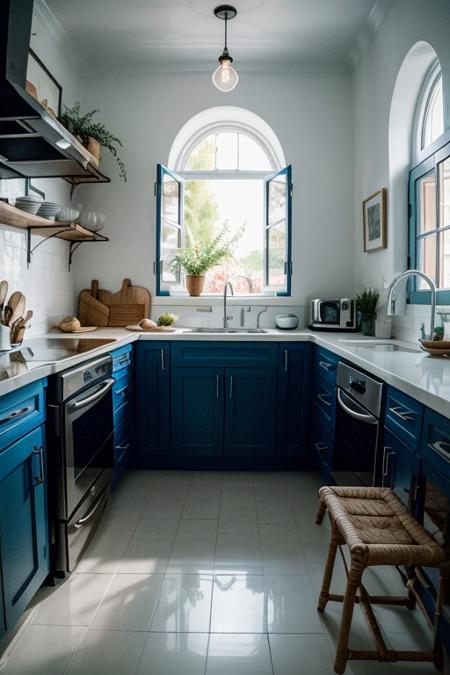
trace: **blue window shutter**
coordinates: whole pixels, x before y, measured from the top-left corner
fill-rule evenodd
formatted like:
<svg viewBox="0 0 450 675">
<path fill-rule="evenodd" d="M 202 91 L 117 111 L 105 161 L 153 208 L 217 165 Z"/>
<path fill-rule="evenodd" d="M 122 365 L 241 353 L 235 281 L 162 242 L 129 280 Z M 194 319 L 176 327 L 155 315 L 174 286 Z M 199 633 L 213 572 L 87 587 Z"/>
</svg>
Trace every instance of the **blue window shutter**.
<svg viewBox="0 0 450 675">
<path fill-rule="evenodd" d="M 291 294 L 292 258 L 292 169 L 290 165 L 275 173 L 266 177 L 265 182 L 265 236 L 264 259 L 264 276 L 265 290 L 274 292 L 280 296 L 287 296 Z"/>
<path fill-rule="evenodd" d="M 180 272 L 173 273 L 169 267 L 176 253 L 176 249 L 183 246 L 184 242 L 184 182 L 183 178 L 163 165 L 158 163 L 157 168 L 156 193 L 156 257 L 154 268 L 156 276 L 156 295 L 169 295 L 171 287 L 180 285 Z"/>
</svg>

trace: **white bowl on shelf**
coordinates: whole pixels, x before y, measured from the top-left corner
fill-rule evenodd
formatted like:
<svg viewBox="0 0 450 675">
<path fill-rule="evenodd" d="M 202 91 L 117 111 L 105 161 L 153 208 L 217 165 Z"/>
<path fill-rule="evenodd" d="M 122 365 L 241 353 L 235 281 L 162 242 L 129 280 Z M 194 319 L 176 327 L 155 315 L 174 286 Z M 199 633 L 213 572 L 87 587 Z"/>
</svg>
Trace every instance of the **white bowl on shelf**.
<svg viewBox="0 0 450 675">
<path fill-rule="evenodd" d="M 71 207 L 62 207 L 59 213 L 57 214 L 56 219 L 57 221 L 66 222 L 71 222 L 69 223 L 77 222 L 80 213 L 79 210 Z"/>
</svg>

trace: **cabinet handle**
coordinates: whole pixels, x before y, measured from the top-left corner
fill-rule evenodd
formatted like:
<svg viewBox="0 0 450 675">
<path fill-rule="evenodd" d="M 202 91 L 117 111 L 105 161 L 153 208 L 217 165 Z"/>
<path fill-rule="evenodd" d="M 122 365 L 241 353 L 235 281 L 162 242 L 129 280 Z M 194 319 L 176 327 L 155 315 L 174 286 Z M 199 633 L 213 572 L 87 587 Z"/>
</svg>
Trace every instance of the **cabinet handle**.
<svg viewBox="0 0 450 675">
<path fill-rule="evenodd" d="M 428 444 L 428 447 L 435 452 L 437 452 L 445 461 L 450 462 L 450 443 L 443 441 L 436 441 L 438 442 Z"/>
<path fill-rule="evenodd" d="M 126 442 L 128 443 L 118 445 L 117 444 L 116 449 L 123 451 L 125 451 L 129 449 L 131 445 L 131 442 Z"/>
<path fill-rule="evenodd" d="M 392 449 L 391 447 L 387 446 L 384 447 L 383 456 L 383 477 L 387 477 L 389 472 L 389 461 L 391 454 L 395 454 Z"/>
<path fill-rule="evenodd" d="M 37 486 L 45 482 L 44 467 L 44 458 L 43 454 L 44 450 L 43 446 L 39 447 L 33 447 L 33 454 L 39 456 L 39 462 L 40 466 L 39 475 L 37 478 L 34 478 L 34 486 Z"/>
<path fill-rule="evenodd" d="M 121 389 L 117 391 L 116 390 L 116 394 L 120 396 L 125 397 L 127 392 L 128 392 L 129 386 L 130 385 L 127 385 Z"/>
<path fill-rule="evenodd" d="M 216 398 L 219 399 L 220 397 L 220 389 L 219 391 L 220 383 L 220 375 L 218 374 L 216 374 Z"/>
<path fill-rule="evenodd" d="M 284 371 L 288 371 L 288 350 L 284 350 Z"/>
<path fill-rule="evenodd" d="M 232 399 L 233 395 L 233 377 L 231 374 L 230 379 L 230 387 L 229 398 Z"/>
<path fill-rule="evenodd" d="M 0 425 L 5 424 L 9 422 L 25 415 L 32 411 L 34 408 L 31 406 L 27 406 L 22 408 L 11 412 L 10 414 L 5 417 L 0 419 Z"/>
<path fill-rule="evenodd" d="M 315 446 L 316 450 L 320 452 L 321 451 L 326 450 L 330 447 L 328 445 L 322 442 L 315 442 Z"/>
<path fill-rule="evenodd" d="M 413 412 L 406 409 L 402 409 L 401 405 L 394 407 L 389 407 L 389 412 L 390 412 L 401 419 L 403 421 L 414 421 Z"/>
<path fill-rule="evenodd" d="M 164 349 L 163 347 L 160 351 L 161 359 L 161 370 L 164 371 L 165 371 L 165 360 Z"/>
<path fill-rule="evenodd" d="M 319 361 L 319 366 L 327 371 L 328 371 L 332 368 L 334 364 L 329 362 L 323 361 Z"/>
<path fill-rule="evenodd" d="M 330 395 L 328 394 L 317 394 L 317 398 L 325 405 L 327 406 L 331 406 L 331 402 L 328 400 L 326 400 L 330 398 Z"/>
</svg>

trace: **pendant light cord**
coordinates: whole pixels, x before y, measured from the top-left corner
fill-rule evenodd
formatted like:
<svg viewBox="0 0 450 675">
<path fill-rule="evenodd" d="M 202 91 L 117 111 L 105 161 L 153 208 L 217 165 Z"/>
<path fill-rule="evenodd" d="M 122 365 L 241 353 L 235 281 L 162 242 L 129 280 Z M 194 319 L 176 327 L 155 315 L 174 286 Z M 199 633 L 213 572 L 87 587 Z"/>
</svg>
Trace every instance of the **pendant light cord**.
<svg viewBox="0 0 450 675">
<path fill-rule="evenodd" d="M 228 18 L 228 14 L 226 11 L 225 16 L 225 45 L 224 50 L 227 50 L 227 26 Z"/>
</svg>

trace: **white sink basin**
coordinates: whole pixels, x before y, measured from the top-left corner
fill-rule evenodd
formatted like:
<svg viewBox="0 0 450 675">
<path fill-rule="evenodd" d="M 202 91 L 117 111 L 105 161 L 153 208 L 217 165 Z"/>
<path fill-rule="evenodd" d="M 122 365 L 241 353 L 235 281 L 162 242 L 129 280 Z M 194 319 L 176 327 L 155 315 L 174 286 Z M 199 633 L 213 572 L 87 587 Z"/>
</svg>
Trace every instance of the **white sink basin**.
<svg viewBox="0 0 450 675">
<path fill-rule="evenodd" d="M 339 342 L 355 349 L 365 349 L 373 351 L 386 352 L 403 352 L 416 353 L 420 352 L 420 348 L 415 346 L 416 345 L 390 340 L 384 340 L 380 339 L 376 340 L 352 339 L 340 339 Z"/>
</svg>

